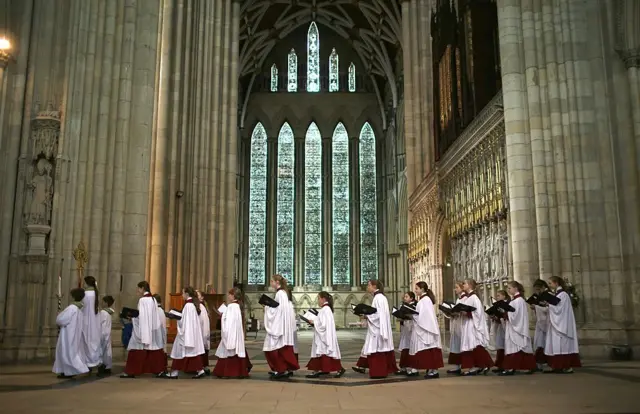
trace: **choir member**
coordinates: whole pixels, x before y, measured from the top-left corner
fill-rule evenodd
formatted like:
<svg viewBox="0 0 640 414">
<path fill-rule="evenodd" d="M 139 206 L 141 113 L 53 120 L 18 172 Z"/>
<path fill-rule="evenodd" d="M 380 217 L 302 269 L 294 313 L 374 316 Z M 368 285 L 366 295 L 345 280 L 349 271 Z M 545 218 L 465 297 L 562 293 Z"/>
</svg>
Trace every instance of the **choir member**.
<svg viewBox="0 0 640 414">
<path fill-rule="evenodd" d="M 509 304 L 514 310 L 507 313 L 504 324 L 505 328 L 505 352 L 503 364 L 503 371 L 498 375 L 514 375 L 515 371 L 521 370 L 529 373 L 533 373 L 536 367 L 536 363 L 531 344 L 531 340 L 529 332 L 529 316 L 526 302 L 523 297 L 524 293 L 524 289 L 522 285 L 515 281 L 510 281 L 507 286 L 508 292 L 512 299 Z"/>
<path fill-rule="evenodd" d="M 401 320 L 399 349 L 401 353 L 399 363 L 400 370 L 396 372 L 396 375 L 407 375 L 407 369 L 411 366 L 409 353 L 413 326 L 413 320 Z M 403 302 L 406 304 L 416 306 L 416 297 L 414 292 L 408 291 L 403 295 Z"/>
<path fill-rule="evenodd" d="M 468 370 L 462 373 L 463 376 L 471 376 L 479 374 L 485 375 L 493 365 L 493 361 L 486 349 L 489 342 L 489 335 L 485 311 L 481 301 L 475 292 L 476 284 L 475 280 L 471 279 L 465 279 L 463 287 L 467 296 L 465 300 L 465 304 L 476 309 L 467 313 L 462 317 L 461 354 L 460 356 L 461 368 Z"/>
<path fill-rule="evenodd" d="M 369 281 L 367 285 L 367 291 L 373 295 L 372 307 L 376 308 L 377 312 L 366 316 L 367 324 L 367 332 L 365 341 L 362 352 L 366 359 L 366 366 L 360 368 L 368 368 L 370 378 L 384 378 L 393 373 L 398 371 L 395 358 L 394 345 L 390 317 L 390 311 L 387 299 L 383 293 L 383 285 L 381 281 L 373 279 Z"/>
<path fill-rule="evenodd" d="M 162 297 L 158 294 L 154 294 L 153 297 L 157 304 L 158 310 L 158 315 L 162 337 L 163 349 L 166 357 L 167 333 L 167 319 L 164 310 L 162 306 Z"/>
<path fill-rule="evenodd" d="M 448 374 L 460 374 L 461 372 L 460 354 L 462 321 L 462 316 L 458 313 L 451 315 L 450 324 L 450 352 L 448 358 L 448 363 L 456 367 L 447 371 Z M 463 289 L 464 281 L 456 281 L 454 288 L 455 293 L 457 298 L 455 304 L 464 303 L 466 296 L 466 294 Z"/>
<path fill-rule="evenodd" d="M 276 307 L 265 306 L 264 313 L 264 324 L 266 332 L 263 348 L 264 353 L 271 370 L 271 374 L 274 379 L 280 379 L 293 375 L 293 371 L 299 370 L 299 364 L 294 352 L 295 341 L 296 323 L 295 313 L 288 296 L 287 289 L 287 281 L 281 275 L 277 274 L 272 276 L 270 283 L 272 288 L 276 290 L 275 300 L 279 305 Z"/>
<path fill-rule="evenodd" d="M 548 313 L 549 321 L 545 346 L 545 354 L 547 363 L 552 370 L 544 372 L 557 373 L 573 373 L 573 368 L 581 367 L 579 352 L 577 332 L 571 299 L 569 295 L 565 290 L 565 284 L 563 279 L 553 275 L 549 280 L 549 286 L 555 290 L 555 294 L 559 301 L 557 305 L 548 304 Z"/>
<path fill-rule="evenodd" d="M 87 365 L 90 369 L 101 366 L 101 342 L 102 338 L 101 331 L 101 323 L 99 313 L 98 292 L 96 280 L 93 276 L 88 276 L 84 278 L 84 285 L 85 295 L 83 299 L 83 334 L 82 351 Z"/>
<path fill-rule="evenodd" d="M 150 292 L 150 288 L 148 282 L 142 281 L 137 284 L 137 293 L 140 297 L 137 308 L 139 313 L 137 317 L 131 318 L 133 327 L 132 334 L 127 347 L 128 354 L 124 372 L 120 377 L 123 378 L 130 378 L 147 373 L 155 374 L 158 377 L 162 377 L 166 368 L 166 355 L 164 351 L 164 342 L 160 319 L 158 312 L 162 312 Z"/>
<path fill-rule="evenodd" d="M 444 366 L 441 347 L 440 330 L 434 307 L 435 300 L 435 296 L 424 281 L 420 281 L 416 283 L 414 290 L 419 299 L 416 307 L 417 315 L 413 315 L 413 327 L 410 345 L 410 358 L 411 368 L 408 369 L 408 375 L 413 376 L 418 375 L 418 371 L 422 369 L 426 370 L 425 379 L 434 379 L 439 377 L 438 369 Z"/>
<path fill-rule="evenodd" d="M 334 378 L 341 378 L 345 371 L 341 364 L 341 355 L 338 342 L 333 311 L 333 297 L 327 292 L 323 291 L 318 294 L 318 302 L 321 307 L 316 318 L 311 321 L 313 325 L 314 331 L 311 353 L 311 358 L 307 365 L 308 369 L 314 371 L 306 377 L 308 378 L 316 378 L 335 372 Z"/>
<path fill-rule="evenodd" d="M 112 316 L 114 313 L 113 307 L 114 300 L 112 296 L 108 295 L 102 298 L 104 306 L 100 312 L 101 332 L 101 359 L 102 363 L 99 368 L 99 375 L 110 375 L 112 367 L 112 343 L 111 338 L 112 320 Z"/>
<path fill-rule="evenodd" d="M 540 302 L 539 304 L 531 305 L 531 308 L 535 311 L 536 321 L 534 334 L 533 347 L 535 351 L 536 362 L 538 371 L 542 371 L 543 366 L 546 362 L 546 358 L 544 352 L 548 327 L 548 305 Z M 537 295 L 549 291 L 549 287 L 545 281 L 541 279 L 539 279 L 534 282 L 533 287 L 534 291 Z"/>
<path fill-rule="evenodd" d="M 293 352 L 295 356 L 296 361 L 299 365 L 298 339 L 298 334 L 297 323 L 294 323 L 294 337 Z M 295 320 L 295 308 L 293 302 L 293 298 L 292 293 L 290 289 L 287 290 L 287 291 L 289 302 L 289 304 L 293 312 L 294 316 L 294 322 Z"/>
<path fill-rule="evenodd" d="M 56 322 L 60 329 L 56 348 L 55 361 L 53 367 L 52 372 L 58 374 L 58 378 L 71 378 L 79 374 L 89 373 L 89 369 L 85 362 L 81 349 L 82 345 L 83 314 L 82 309 L 84 305 L 83 300 L 85 293 L 83 288 L 74 288 L 70 292 L 73 302 L 60 313 L 56 318 Z"/>
<path fill-rule="evenodd" d="M 505 351 L 505 318 L 498 316 L 492 315 L 490 316 L 491 330 L 494 336 L 494 340 L 496 351 L 495 368 L 493 372 L 499 373 L 504 370 L 503 366 Z M 508 301 L 508 293 L 503 290 L 498 290 L 496 293 L 496 301 Z"/>
<path fill-rule="evenodd" d="M 213 375 L 220 378 L 249 378 L 249 359 L 246 351 L 244 337 L 244 328 L 240 303 L 242 292 L 236 288 L 232 288 L 227 295 L 227 300 L 228 304 L 221 317 L 221 340 L 216 351 L 215 355 L 218 359 L 213 371 Z"/>
<path fill-rule="evenodd" d="M 206 375 L 203 366 L 202 355 L 204 352 L 204 347 L 200 317 L 200 310 L 199 302 L 195 290 L 189 286 L 183 289 L 183 297 L 185 303 L 181 313 L 181 318 L 177 324 L 177 334 L 173 344 L 170 356 L 172 360 L 171 372 L 163 376 L 169 379 L 177 379 L 180 371 L 185 372 L 194 372 L 197 374 L 192 378 L 197 379 L 203 378 Z"/>
<path fill-rule="evenodd" d="M 209 313 L 206 305 L 204 296 L 201 291 L 197 290 L 196 291 L 197 296 L 200 303 L 200 312 L 199 317 L 201 324 L 201 329 L 203 338 L 204 348 L 204 352 L 201 357 L 202 358 L 205 374 L 210 375 L 209 364 L 210 338 L 210 324 Z"/>
</svg>

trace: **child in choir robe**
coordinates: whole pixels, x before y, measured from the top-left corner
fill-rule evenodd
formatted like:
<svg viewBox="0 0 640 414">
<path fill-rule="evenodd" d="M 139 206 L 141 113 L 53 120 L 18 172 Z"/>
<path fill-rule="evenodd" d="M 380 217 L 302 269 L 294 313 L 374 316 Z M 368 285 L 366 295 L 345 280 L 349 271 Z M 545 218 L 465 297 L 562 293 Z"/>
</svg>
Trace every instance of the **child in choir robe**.
<svg viewBox="0 0 640 414">
<path fill-rule="evenodd" d="M 503 317 L 490 315 L 491 331 L 493 334 L 496 351 L 495 368 L 492 372 L 499 373 L 503 371 L 503 364 L 505 352 L 505 320 Z M 508 293 L 503 290 L 498 290 L 496 293 L 496 301 L 508 301 Z"/>
<path fill-rule="evenodd" d="M 250 362 L 245 348 L 243 318 L 240 303 L 242 293 L 240 289 L 234 288 L 227 293 L 227 309 L 222 313 L 221 322 L 221 340 L 216 351 L 215 355 L 218 359 L 213 371 L 213 375 L 219 378 L 249 378 Z"/>
<path fill-rule="evenodd" d="M 531 344 L 531 340 L 529 332 L 529 319 L 528 308 L 524 297 L 524 289 L 522 285 L 515 281 L 510 281 L 507 286 L 508 292 L 512 299 L 509 304 L 515 310 L 511 312 L 507 312 L 504 320 L 505 334 L 505 352 L 503 364 L 503 371 L 498 374 L 502 376 L 514 375 L 516 371 L 525 371 L 530 374 L 534 372 L 536 368 L 536 363 Z"/>
<path fill-rule="evenodd" d="M 416 307 L 417 315 L 413 315 L 413 327 L 410 345 L 410 358 L 411 368 L 408 369 L 408 376 L 416 376 L 421 369 L 427 371 L 424 379 L 434 379 L 439 377 L 438 369 L 444 367 L 443 358 L 441 347 L 440 330 L 434 307 L 435 300 L 435 296 L 424 281 L 420 281 L 416 283 L 414 290 L 419 299 Z"/>
<path fill-rule="evenodd" d="M 535 311 L 536 321 L 533 344 L 538 371 L 543 371 L 543 365 L 546 364 L 546 358 L 544 352 L 548 327 L 548 305 L 542 303 L 529 306 Z M 549 291 L 549 287 L 545 281 L 540 278 L 533 283 L 534 292 L 539 295 L 544 292 Z"/>
<path fill-rule="evenodd" d="M 399 363 L 400 370 L 396 372 L 396 375 L 407 375 L 407 370 L 410 366 L 410 358 L 409 354 L 413 324 L 413 320 L 403 320 L 401 321 L 399 349 L 401 353 Z M 416 304 L 416 297 L 414 292 L 409 291 L 404 294 L 403 299 L 404 303 L 415 306 Z"/>
<path fill-rule="evenodd" d="M 296 360 L 299 364 L 298 340 L 298 329 L 297 324 L 298 323 L 294 323 L 294 340 L 293 350 Z M 295 322 L 295 306 L 294 306 L 292 293 L 290 289 L 288 289 L 287 292 L 288 293 L 289 305 L 290 305 L 294 315 L 294 322 Z"/>
<path fill-rule="evenodd" d="M 101 330 L 101 355 L 102 365 L 99 366 L 98 375 L 102 376 L 111 374 L 112 364 L 112 344 L 111 340 L 112 316 L 114 313 L 113 307 L 114 300 L 112 296 L 107 295 L 102 299 L 104 306 L 100 312 Z"/>
<path fill-rule="evenodd" d="M 271 374 L 272 378 L 277 379 L 285 378 L 293 375 L 293 371 L 299 370 L 299 364 L 294 352 L 295 341 L 296 323 L 295 313 L 288 296 L 287 289 L 287 280 L 278 274 L 271 276 L 271 287 L 276 290 L 275 300 L 280 305 L 274 308 L 265 306 L 264 313 L 264 323 L 266 334 L 263 349 L 267 361 L 271 370 Z"/>
<path fill-rule="evenodd" d="M 385 378 L 389 375 L 398 371 L 395 358 L 394 346 L 390 316 L 390 311 L 387 299 L 383 293 L 383 285 L 381 281 L 373 279 L 369 281 L 367 285 L 367 291 L 373 295 L 372 307 L 376 308 L 377 312 L 371 315 L 366 315 L 367 325 L 367 332 L 362 352 L 366 359 L 364 361 L 362 356 L 358 362 L 358 366 L 353 368 L 358 372 L 364 372 L 360 370 L 369 368 L 369 374 L 370 378 Z"/>
<path fill-rule="evenodd" d="M 465 279 L 463 287 L 467 296 L 464 303 L 476 309 L 462 316 L 461 343 L 461 354 L 460 356 L 461 368 L 467 370 L 461 375 L 470 376 L 481 374 L 486 375 L 489 370 L 494 364 L 492 359 L 486 348 L 489 343 L 489 337 L 488 326 L 485 311 L 482 303 L 475 291 L 476 287 L 476 282 L 472 279 Z"/>
<path fill-rule="evenodd" d="M 203 335 L 204 352 L 201 357 L 202 357 L 203 364 L 204 370 L 206 375 L 210 375 L 209 362 L 210 340 L 210 322 L 208 310 L 206 305 L 204 296 L 200 290 L 195 290 L 199 301 L 200 311 L 199 318 L 201 323 L 202 337 Z"/>
<path fill-rule="evenodd" d="M 158 307 L 158 316 L 160 324 L 160 328 L 162 336 L 163 351 L 165 356 L 165 369 L 168 363 L 167 342 L 167 319 L 164 310 L 162 306 L 162 297 L 158 294 L 154 294 L 153 297 Z"/>
<path fill-rule="evenodd" d="M 185 301 L 181 318 L 177 324 L 177 334 L 172 347 L 171 354 L 172 364 L 170 373 L 163 377 L 170 379 L 177 379 L 180 371 L 185 372 L 194 372 L 197 374 L 192 379 L 201 379 L 206 375 L 204 369 L 202 358 L 204 352 L 204 348 L 200 316 L 200 306 L 195 290 L 189 286 L 183 289 L 183 297 Z"/>
<path fill-rule="evenodd" d="M 549 280 L 549 286 L 555 291 L 555 295 L 561 301 L 556 305 L 549 304 L 548 309 L 548 314 L 549 320 L 545 348 L 545 354 L 547 363 L 551 369 L 548 373 L 573 373 L 573 368 L 581 367 L 577 333 L 574 314 L 571 299 L 565 288 L 565 284 L 563 279 L 553 275 Z"/>
<path fill-rule="evenodd" d="M 137 308 L 139 312 L 139 316 L 131 318 L 133 327 L 132 334 L 127 347 L 128 354 L 124 372 L 120 377 L 123 378 L 132 378 L 147 373 L 153 374 L 157 377 L 162 377 L 166 369 L 166 355 L 164 351 L 164 342 L 160 316 L 157 313 L 161 312 L 155 300 L 151 294 L 149 285 L 147 281 L 142 281 L 137 284 L 137 293 L 140 297 Z"/>
<path fill-rule="evenodd" d="M 311 321 L 313 325 L 314 331 L 311 353 L 311 358 L 306 367 L 314 373 L 307 375 L 307 378 L 315 378 L 328 375 L 333 372 L 335 373 L 334 378 L 341 378 L 345 371 L 341 364 L 341 355 L 337 338 L 335 323 L 333 312 L 333 297 L 327 292 L 323 291 L 318 294 L 318 302 L 321 307 L 315 320 Z"/>
<path fill-rule="evenodd" d="M 84 277 L 84 285 L 85 295 L 83 299 L 83 335 L 82 350 L 87 366 L 91 369 L 95 367 L 99 367 L 102 363 L 101 358 L 101 344 L 102 340 L 101 327 L 101 322 L 99 314 L 98 292 L 96 279 L 91 276 Z"/>
<path fill-rule="evenodd" d="M 55 361 L 53 367 L 52 372 L 58 374 L 58 378 L 71 378 L 79 374 L 89 373 L 89 369 L 85 362 L 83 354 L 80 352 L 82 345 L 83 314 L 82 309 L 84 305 L 82 301 L 85 294 L 84 289 L 80 288 L 74 288 L 70 292 L 73 302 L 60 313 L 56 318 L 56 322 L 60 329 L 56 349 Z"/>
<path fill-rule="evenodd" d="M 457 375 L 461 374 L 460 352 L 461 340 L 462 318 L 460 314 L 456 313 L 451 315 L 450 324 L 450 350 L 447 363 L 455 366 L 456 367 L 447 371 L 448 374 L 453 374 Z M 466 296 L 466 294 L 463 289 L 464 281 L 456 281 L 454 288 L 456 296 L 456 300 L 455 304 L 464 303 Z"/>
</svg>

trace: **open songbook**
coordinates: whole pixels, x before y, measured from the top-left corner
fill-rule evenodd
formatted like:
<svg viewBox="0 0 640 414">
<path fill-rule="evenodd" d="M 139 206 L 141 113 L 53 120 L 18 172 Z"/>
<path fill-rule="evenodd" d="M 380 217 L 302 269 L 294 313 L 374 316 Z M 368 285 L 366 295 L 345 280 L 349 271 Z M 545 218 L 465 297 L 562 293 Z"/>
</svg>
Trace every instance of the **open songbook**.
<svg viewBox="0 0 640 414">
<path fill-rule="evenodd" d="M 488 307 L 485 311 L 488 315 L 498 317 L 504 317 L 507 312 L 513 312 L 516 310 L 511 306 L 510 306 L 508 302 L 504 300 L 501 300 L 493 302 L 492 306 Z"/>
<path fill-rule="evenodd" d="M 472 312 L 476 310 L 476 308 L 462 303 L 455 304 L 451 302 L 445 301 L 439 305 L 439 310 L 442 311 L 445 316 L 449 318 L 454 314 L 459 313 L 465 313 Z"/>
<path fill-rule="evenodd" d="M 302 315 L 299 315 L 301 320 L 302 320 L 310 325 L 314 325 L 316 318 L 317 320 L 317 310 L 314 314 L 315 309 L 310 309 Z"/>
<path fill-rule="evenodd" d="M 539 294 L 534 294 L 525 301 L 529 304 L 534 305 L 544 306 L 544 302 L 545 303 L 556 306 L 560 301 L 560 299 L 552 293 L 548 291 L 546 291 Z"/>
<path fill-rule="evenodd" d="M 360 303 L 362 304 L 355 305 L 351 305 L 353 313 L 358 316 L 362 316 L 375 314 L 377 311 L 377 309 L 371 306 L 364 304 Z"/>
<path fill-rule="evenodd" d="M 168 312 L 165 312 L 165 316 L 170 319 L 175 320 L 181 320 L 182 318 L 182 313 L 179 311 L 175 309 L 173 309 Z"/>
<path fill-rule="evenodd" d="M 307 310 L 307 313 L 310 313 L 316 316 L 320 313 L 319 312 L 317 309 L 315 309 L 312 308 Z"/>
<path fill-rule="evenodd" d="M 414 305 L 403 304 L 399 308 L 393 307 L 391 312 L 393 316 L 399 319 L 404 320 L 409 320 L 413 319 L 413 315 L 417 315 L 418 313 Z"/>
<path fill-rule="evenodd" d="M 279 303 L 277 301 L 270 297 L 265 294 L 264 294 L 260 297 L 259 302 L 259 304 L 265 306 L 273 308 L 279 307 Z"/>
<path fill-rule="evenodd" d="M 125 307 L 123 307 L 121 312 L 120 314 L 120 318 L 134 318 L 139 316 L 139 311 L 136 309 Z"/>
<path fill-rule="evenodd" d="M 218 309 L 217 308 L 218 313 L 222 314 L 226 311 L 227 307 L 225 303 L 222 303 Z"/>
</svg>

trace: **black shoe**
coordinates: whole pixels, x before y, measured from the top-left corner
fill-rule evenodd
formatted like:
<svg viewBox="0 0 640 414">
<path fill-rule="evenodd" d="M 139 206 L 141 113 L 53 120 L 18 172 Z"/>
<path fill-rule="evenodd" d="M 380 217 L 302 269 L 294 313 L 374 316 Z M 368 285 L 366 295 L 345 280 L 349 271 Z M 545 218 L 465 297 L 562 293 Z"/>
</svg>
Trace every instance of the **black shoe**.
<svg viewBox="0 0 640 414">
<path fill-rule="evenodd" d="M 205 375 L 208 376 L 212 375 L 211 374 L 211 372 L 209 368 L 207 367 L 206 366 L 203 370 Z"/>
<path fill-rule="evenodd" d="M 559 374 L 563 372 L 561 369 L 550 369 L 552 370 L 546 370 L 542 372 L 545 374 Z"/>
<path fill-rule="evenodd" d="M 446 370 L 447 374 L 454 375 L 461 375 L 462 372 L 461 369 L 452 369 L 450 370 Z"/>
<path fill-rule="evenodd" d="M 352 367 L 352 370 L 356 372 L 361 374 L 365 374 L 366 372 L 366 368 L 358 367 L 359 366 L 356 366 Z"/>
<path fill-rule="evenodd" d="M 135 378 L 135 376 L 126 374 L 127 373 L 124 373 L 119 376 L 121 378 L 131 379 Z"/>
<path fill-rule="evenodd" d="M 538 371 L 536 370 L 529 370 L 524 372 L 526 373 L 524 374 L 528 375 L 532 375 Z"/>
<path fill-rule="evenodd" d="M 60 374 L 56 377 L 59 379 L 70 379 L 74 378 L 74 375 L 70 375 Z"/>
<path fill-rule="evenodd" d="M 515 375 L 515 370 L 505 370 L 498 373 L 499 376 L 511 376 Z"/>
<path fill-rule="evenodd" d="M 287 372 L 283 372 L 281 373 L 274 373 L 273 377 L 272 375 L 271 378 L 271 379 L 276 380 L 280 380 L 288 378 L 288 374 Z"/>
<path fill-rule="evenodd" d="M 496 368 L 491 371 L 494 373 L 500 373 L 504 371 L 500 368 Z"/>
<path fill-rule="evenodd" d="M 486 376 L 488 374 L 489 370 L 489 368 L 483 368 L 478 371 L 478 375 L 484 375 Z"/>
<path fill-rule="evenodd" d="M 204 378 L 207 374 L 205 373 L 207 372 L 203 370 L 202 372 L 198 373 L 194 376 L 193 375 L 192 379 L 199 379 Z"/>
<path fill-rule="evenodd" d="M 277 373 L 278 372 L 270 371 L 269 370 L 268 374 L 271 378 L 272 377 L 276 375 Z"/>
<path fill-rule="evenodd" d="M 560 374 L 573 374 L 574 372 L 575 371 L 571 368 L 567 368 L 569 369 L 565 369 L 561 370 Z"/>
<path fill-rule="evenodd" d="M 329 373 L 323 372 L 314 372 L 305 376 L 307 377 L 305 378 L 320 378 L 318 377 L 329 375 Z"/>
<path fill-rule="evenodd" d="M 341 368 L 341 370 L 337 372 L 334 376 L 334 378 L 340 378 L 345 374 L 346 370 L 343 368 Z"/>
<path fill-rule="evenodd" d="M 435 379 L 439 378 L 439 373 L 437 372 L 436 372 L 429 374 L 428 372 L 424 377 L 424 379 Z"/>
<path fill-rule="evenodd" d="M 294 373 L 293 371 L 287 371 L 286 373 L 286 377 L 293 377 Z"/>
<path fill-rule="evenodd" d="M 478 371 L 477 370 L 475 371 L 470 371 L 462 372 L 461 375 L 464 376 L 476 376 L 478 375 Z"/>
<path fill-rule="evenodd" d="M 399 370 L 395 372 L 394 375 L 398 376 L 402 376 L 407 375 L 407 371 L 403 370 Z"/>
<path fill-rule="evenodd" d="M 419 372 L 418 371 L 414 371 L 414 372 L 407 373 L 406 376 L 409 377 L 415 377 L 419 376 Z"/>
</svg>

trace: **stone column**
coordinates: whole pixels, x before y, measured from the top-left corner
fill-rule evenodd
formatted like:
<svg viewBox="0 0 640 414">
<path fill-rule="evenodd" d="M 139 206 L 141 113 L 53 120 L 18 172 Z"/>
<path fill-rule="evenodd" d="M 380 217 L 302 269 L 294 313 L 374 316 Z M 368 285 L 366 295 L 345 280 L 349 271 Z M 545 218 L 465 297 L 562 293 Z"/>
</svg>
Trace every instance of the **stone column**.
<svg viewBox="0 0 640 414">
<path fill-rule="evenodd" d="M 359 288 L 362 282 L 360 268 L 360 250 L 361 246 L 360 227 L 360 189 L 359 136 L 354 136 L 349 139 L 349 159 L 350 172 L 349 189 L 350 209 L 349 214 L 350 218 L 349 222 L 350 232 L 350 268 L 351 284 L 353 289 Z"/>
<path fill-rule="evenodd" d="M 322 222 L 323 256 L 322 260 L 323 278 L 323 290 L 332 290 L 333 281 L 332 277 L 333 273 L 332 212 L 332 198 L 333 194 L 332 187 L 333 183 L 332 174 L 332 136 L 322 138 L 322 180 L 323 218 Z"/>
<path fill-rule="evenodd" d="M 267 218 L 267 229 L 266 256 L 267 278 L 276 273 L 277 235 L 277 171 L 278 167 L 277 152 L 278 147 L 277 142 L 277 136 L 275 137 L 269 137 L 267 141 L 268 150 L 267 173 L 267 206 L 266 210 Z M 268 279 L 265 285 L 269 285 Z"/>
<path fill-rule="evenodd" d="M 305 140 L 304 136 L 296 136 L 294 142 L 294 168 L 295 190 L 294 213 L 294 284 L 299 290 L 303 290 L 304 285 L 306 284 L 305 275 L 305 157 Z"/>
<path fill-rule="evenodd" d="M 413 98 L 416 91 L 417 84 L 414 84 L 414 79 L 412 67 L 413 57 L 411 46 L 413 41 L 411 20 L 416 17 L 412 13 L 411 0 L 402 0 L 402 19 L 403 37 L 402 41 L 403 53 L 403 62 L 404 96 L 403 100 L 404 112 L 404 137 L 406 154 L 407 180 L 408 195 L 411 195 L 422 179 L 418 154 L 419 149 L 417 145 L 417 133 L 414 124 L 414 107 L 419 104 L 417 97 Z"/>
</svg>

